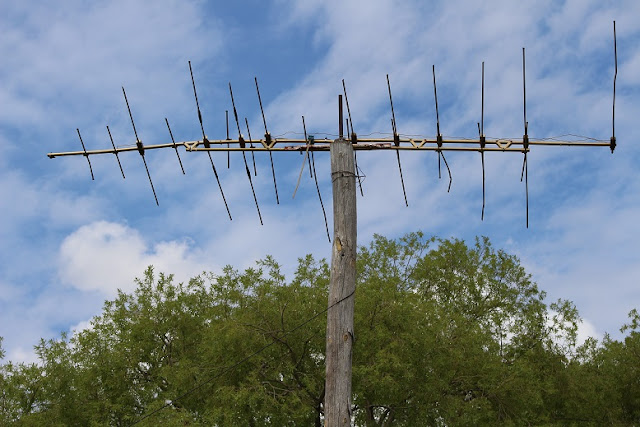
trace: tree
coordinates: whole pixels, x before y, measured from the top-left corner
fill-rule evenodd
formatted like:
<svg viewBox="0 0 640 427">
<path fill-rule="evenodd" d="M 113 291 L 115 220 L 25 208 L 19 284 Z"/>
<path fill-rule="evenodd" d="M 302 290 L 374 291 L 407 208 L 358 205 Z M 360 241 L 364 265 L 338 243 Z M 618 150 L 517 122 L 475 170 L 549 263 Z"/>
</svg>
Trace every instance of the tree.
<svg viewBox="0 0 640 427">
<path fill-rule="evenodd" d="M 601 345 L 592 340 L 576 348 L 578 312 L 568 300 L 545 305 L 544 296 L 514 256 L 493 248 L 487 238 L 478 238 L 471 247 L 459 240 L 427 238 L 421 233 L 411 233 L 395 241 L 378 236 L 358 253 L 353 371 L 354 413 L 356 425 L 484 425 L 637 423 L 640 412 L 639 315 L 632 311 L 628 338 L 622 343 L 606 338 Z M 242 272 L 227 266 L 219 275 L 204 273 L 185 284 L 173 284 L 173 277 L 147 269 L 132 295 L 119 292 L 85 330 L 36 345 L 39 364 L 6 364 L 0 366 L 0 423 L 23 425 L 140 425 L 322 425 L 326 307 L 329 272 L 328 264 L 309 255 L 300 259 L 292 279 L 287 282 L 278 263 L 270 256 Z"/>
</svg>

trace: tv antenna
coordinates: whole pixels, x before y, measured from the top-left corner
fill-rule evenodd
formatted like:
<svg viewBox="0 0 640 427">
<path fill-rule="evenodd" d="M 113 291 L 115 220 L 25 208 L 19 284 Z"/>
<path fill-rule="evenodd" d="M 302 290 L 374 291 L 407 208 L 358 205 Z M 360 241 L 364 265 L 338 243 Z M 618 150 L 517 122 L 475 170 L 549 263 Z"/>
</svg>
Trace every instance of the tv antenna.
<svg viewBox="0 0 640 427">
<path fill-rule="evenodd" d="M 227 152 L 227 166 L 230 167 L 230 152 L 241 152 L 261 225 L 263 222 L 246 155 L 250 151 L 253 161 L 255 152 L 267 152 L 270 157 L 276 200 L 279 204 L 273 153 L 294 152 L 305 153 L 298 182 L 301 178 L 305 163 L 309 162 L 309 174 L 314 179 L 323 214 L 328 238 L 332 245 L 332 260 L 327 331 L 325 403 L 324 408 L 325 424 L 330 425 L 346 424 L 350 421 L 351 401 L 351 359 L 353 340 L 353 316 L 355 285 L 355 263 L 357 246 L 356 179 L 363 195 L 356 155 L 358 151 L 395 150 L 406 207 L 408 203 L 399 152 L 432 151 L 437 152 L 439 175 L 441 179 L 441 160 L 449 173 L 449 192 L 452 184 L 451 171 L 444 152 L 480 152 L 482 167 L 482 220 L 485 214 L 485 153 L 523 153 L 521 179 L 525 184 L 526 226 L 529 227 L 528 166 L 528 154 L 533 146 L 578 147 L 609 147 L 613 154 L 617 143 L 615 133 L 615 103 L 617 72 L 617 40 L 614 20 L 614 52 L 615 70 L 613 82 L 612 135 L 608 141 L 589 138 L 573 141 L 552 138 L 534 139 L 530 137 L 526 111 L 526 85 L 525 48 L 522 51 L 523 93 L 523 117 L 524 131 L 522 139 L 500 138 L 486 138 L 484 128 L 485 68 L 482 62 L 481 106 L 478 127 L 478 138 L 446 138 L 441 134 L 438 105 L 435 65 L 432 67 L 437 135 L 433 138 L 412 138 L 400 135 L 397 126 L 389 76 L 386 76 L 391 112 L 392 138 L 359 137 L 355 133 L 344 80 L 342 81 L 344 98 L 346 102 L 348 118 L 343 117 L 342 93 L 338 97 L 339 138 L 332 140 L 317 140 L 306 132 L 305 116 L 301 116 L 305 139 L 275 138 L 268 131 L 257 79 L 254 79 L 265 131 L 264 138 L 256 141 L 251 138 L 247 118 L 245 122 L 249 143 L 243 138 L 230 82 L 229 89 L 238 135 L 237 139 L 229 138 L 228 113 L 226 109 L 227 134 L 225 139 L 209 140 L 205 133 L 191 63 L 189 67 L 202 139 L 191 141 L 175 142 L 167 119 L 165 119 L 172 142 L 153 145 L 143 145 L 138 136 L 124 88 L 123 92 L 136 139 L 135 146 L 116 146 L 107 127 L 113 148 L 87 150 L 78 128 L 77 132 L 83 151 L 48 153 L 48 157 L 83 156 L 87 159 L 92 179 L 95 179 L 90 156 L 114 153 L 124 177 L 118 154 L 137 150 L 142 158 L 156 202 L 158 202 L 145 157 L 146 150 L 169 148 L 175 149 L 183 174 L 184 170 L 177 148 L 182 147 L 189 153 L 207 152 L 230 220 L 231 215 L 211 153 L 216 152 Z M 330 152 L 333 199 L 334 226 L 333 241 L 329 233 L 328 223 L 318 183 L 314 156 L 315 152 Z M 344 123 L 350 136 L 344 138 Z M 254 165 L 254 177 L 258 171 Z"/>
</svg>

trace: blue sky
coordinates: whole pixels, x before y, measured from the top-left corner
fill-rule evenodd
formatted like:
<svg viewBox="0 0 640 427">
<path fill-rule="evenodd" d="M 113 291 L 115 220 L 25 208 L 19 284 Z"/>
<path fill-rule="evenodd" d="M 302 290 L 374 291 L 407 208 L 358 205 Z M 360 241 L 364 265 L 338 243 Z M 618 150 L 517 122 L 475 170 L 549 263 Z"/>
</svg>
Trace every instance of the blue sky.
<svg viewBox="0 0 640 427">
<path fill-rule="evenodd" d="M 192 61 L 206 133 L 211 138 L 225 138 L 224 110 L 230 108 L 227 82 L 232 82 L 240 117 L 248 117 L 254 137 L 263 133 L 253 78 L 257 76 L 271 134 L 300 136 L 304 114 L 310 135 L 337 134 L 336 99 L 345 78 L 357 133 L 391 132 L 385 73 L 390 75 L 399 133 L 434 137 L 436 130 L 430 66 L 436 65 L 441 128 L 444 136 L 476 137 L 480 111 L 481 62 L 485 60 L 485 132 L 488 137 L 522 137 L 522 46 L 527 48 L 527 115 L 531 137 L 548 137 L 571 133 L 609 140 L 613 76 L 612 20 L 617 22 L 619 65 L 616 108 L 617 149 L 613 156 L 607 148 L 534 148 L 529 156 L 530 227 L 526 230 L 524 185 L 519 181 L 522 155 L 499 153 L 486 155 L 487 198 L 484 222 L 480 220 L 482 200 L 480 156 L 476 153 L 447 154 L 454 180 L 449 194 L 446 180 L 439 180 L 435 153 L 402 153 L 409 208 L 405 207 L 393 152 L 370 152 L 357 156 L 365 176 L 365 198 L 358 196 L 359 244 L 367 244 L 375 233 L 394 238 L 411 231 L 470 240 L 477 235 L 488 235 L 496 246 L 518 255 L 539 286 L 548 292 L 548 302 L 564 297 L 575 302 L 584 320 L 581 335 L 621 337 L 618 331 L 631 309 L 640 307 L 640 225 L 639 130 L 635 123 L 640 115 L 640 3 L 633 1 L 366 1 L 305 0 L 216 2 L 194 1 L 130 1 L 90 2 L 78 0 L 51 3 L 32 0 L 0 4 L 0 148 L 0 335 L 9 360 L 31 361 L 36 341 L 84 326 L 119 289 L 129 291 L 148 264 L 184 280 L 206 270 L 216 272 L 227 263 L 242 269 L 270 253 L 291 273 L 298 257 L 308 253 L 327 258 L 331 254 L 313 181 L 304 178 L 294 201 L 292 197 L 302 157 L 294 153 L 274 154 L 281 204 L 275 205 L 268 156 L 257 155 L 256 189 L 265 225 L 260 227 L 240 155 L 231 156 L 231 169 L 226 169 L 226 154 L 213 154 L 234 221 L 229 221 L 206 154 L 180 152 L 187 175 L 182 175 L 173 149 L 149 152 L 146 157 L 161 206 L 156 206 L 140 158 L 135 152 L 120 155 L 127 180 L 123 180 L 113 155 L 91 157 L 96 181 L 92 181 L 84 157 L 47 159 L 46 153 L 81 149 L 75 128 L 79 128 L 88 149 L 109 148 L 108 124 L 118 146 L 135 143 L 121 89 L 125 86 L 140 138 L 146 145 L 170 141 L 163 118 L 168 117 L 177 141 L 198 139 L 200 135 L 187 61 Z M 328 155 L 320 153 L 315 156 L 322 192 L 331 222 L 331 200 Z"/>
</svg>

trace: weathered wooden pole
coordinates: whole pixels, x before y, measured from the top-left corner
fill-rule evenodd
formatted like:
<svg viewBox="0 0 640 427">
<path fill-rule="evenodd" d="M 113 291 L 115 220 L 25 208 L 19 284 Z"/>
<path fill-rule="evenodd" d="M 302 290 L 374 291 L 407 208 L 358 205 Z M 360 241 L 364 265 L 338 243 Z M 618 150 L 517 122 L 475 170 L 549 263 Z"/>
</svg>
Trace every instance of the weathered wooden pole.
<svg viewBox="0 0 640 427">
<path fill-rule="evenodd" d="M 354 339 L 354 302 L 356 275 L 357 228 L 356 205 L 356 179 L 353 147 L 351 141 L 343 139 L 342 126 L 342 96 L 339 95 L 340 137 L 331 144 L 331 171 L 333 195 L 334 236 L 332 249 L 331 272 L 328 305 L 325 361 L 326 365 L 326 377 L 324 411 L 326 427 L 351 425 L 352 359 L 352 350 Z"/>
</svg>

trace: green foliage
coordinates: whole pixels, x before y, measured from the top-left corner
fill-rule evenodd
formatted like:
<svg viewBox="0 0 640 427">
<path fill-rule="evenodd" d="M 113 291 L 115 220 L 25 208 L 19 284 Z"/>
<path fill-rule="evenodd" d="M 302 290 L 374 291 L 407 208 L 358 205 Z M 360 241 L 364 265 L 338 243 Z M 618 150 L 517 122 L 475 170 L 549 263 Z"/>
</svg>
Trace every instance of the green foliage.
<svg viewBox="0 0 640 427">
<path fill-rule="evenodd" d="M 640 415 L 640 314 L 632 310 L 624 342 L 591 339 L 576 347 L 578 312 L 568 300 L 545 305 L 545 294 L 537 288 L 516 257 L 493 248 L 487 238 L 478 238 L 471 247 L 459 240 L 427 239 L 420 233 L 411 233 L 395 241 L 377 235 L 368 247 L 359 248 L 353 362 L 353 398 L 355 423 L 362 426 L 413 425 L 566 425 L 639 424 Z M 272 256 L 241 272 L 227 266 L 219 275 L 204 273 L 185 284 L 174 284 L 172 275 L 157 274 L 149 266 L 132 295 L 120 292 L 83 331 L 37 344 L 38 364 L 0 364 L 0 424 L 85 426 L 226 425 L 322 425 L 322 405 L 324 394 L 324 358 L 329 266 L 309 255 L 300 259 L 292 279 L 288 281 Z"/>
</svg>

